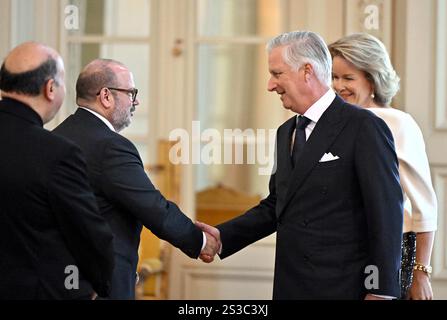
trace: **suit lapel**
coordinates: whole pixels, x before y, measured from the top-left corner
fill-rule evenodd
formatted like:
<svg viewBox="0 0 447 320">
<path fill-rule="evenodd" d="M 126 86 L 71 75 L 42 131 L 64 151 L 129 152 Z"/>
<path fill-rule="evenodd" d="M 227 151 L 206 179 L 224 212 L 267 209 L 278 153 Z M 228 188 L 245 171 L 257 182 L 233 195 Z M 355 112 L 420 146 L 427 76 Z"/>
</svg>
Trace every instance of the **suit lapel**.
<svg viewBox="0 0 447 320">
<path fill-rule="evenodd" d="M 312 170 L 319 162 L 322 156 L 326 153 L 337 137 L 347 122 L 348 118 L 343 116 L 343 101 L 337 96 L 334 101 L 324 113 L 317 123 L 311 135 L 305 145 L 303 151 L 298 159 L 297 164 L 293 170 L 289 180 L 286 196 L 282 206 L 278 209 L 278 217 L 282 214 L 298 189 L 301 187 Z"/>
</svg>

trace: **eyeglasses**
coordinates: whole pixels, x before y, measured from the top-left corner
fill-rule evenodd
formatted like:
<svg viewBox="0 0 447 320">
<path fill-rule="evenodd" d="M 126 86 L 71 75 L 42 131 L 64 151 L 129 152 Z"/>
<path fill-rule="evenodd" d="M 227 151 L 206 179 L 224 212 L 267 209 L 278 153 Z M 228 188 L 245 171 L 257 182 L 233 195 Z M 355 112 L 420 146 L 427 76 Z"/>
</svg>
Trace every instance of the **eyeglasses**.
<svg viewBox="0 0 447 320">
<path fill-rule="evenodd" d="M 131 94 L 131 97 L 132 103 L 135 103 L 138 92 L 138 89 L 135 88 L 131 89 L 116 88 L 110 87 L 104 87 L 110 90 L 113 90 L 126 93 L 129 94 Z M 97 93 L 98 96 L 103 88 Z"/>
</svg>

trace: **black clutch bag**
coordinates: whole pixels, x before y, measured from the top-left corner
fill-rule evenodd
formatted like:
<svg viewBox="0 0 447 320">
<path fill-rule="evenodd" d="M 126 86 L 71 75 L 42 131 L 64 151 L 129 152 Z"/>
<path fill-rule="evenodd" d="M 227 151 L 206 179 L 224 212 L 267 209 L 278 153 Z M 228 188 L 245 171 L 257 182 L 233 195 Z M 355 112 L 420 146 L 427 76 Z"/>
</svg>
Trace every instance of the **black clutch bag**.
<svg viewBox="0 0 447 320">
<path fill-rule="evenodd" d="M 403 234 L 402 245 L 402 251 L 401 274 L 401 299 L 407 299 L 409 288 L 411 287 L 413 278 L 413 269 L 415 264 L 416 258 L 416 233 L 412 232 L 408 232 Z"/>
</svg>

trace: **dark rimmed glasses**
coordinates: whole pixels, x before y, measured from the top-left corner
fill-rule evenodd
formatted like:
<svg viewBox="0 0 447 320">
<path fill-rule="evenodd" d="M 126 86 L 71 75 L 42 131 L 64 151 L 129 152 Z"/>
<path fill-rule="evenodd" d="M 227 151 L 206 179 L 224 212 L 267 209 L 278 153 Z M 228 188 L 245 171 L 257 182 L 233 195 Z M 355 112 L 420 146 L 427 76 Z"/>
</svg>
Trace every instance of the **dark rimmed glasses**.
<svg viewBox="0 0 447 320">
<path fill-rule="evenodd" d="M 134 88 L 130 89 L 119 88 L 109 87 L 104 87 L 110 90 L 113 90 L 126 93 L 131 95 L 132 103 L 135 104 L 136 98 L 138 93 L 138 89 Z M 96 94 L 99 95 L 101 91 L 104 88 L 100 88 L 102 89 Z"/>
</svg>

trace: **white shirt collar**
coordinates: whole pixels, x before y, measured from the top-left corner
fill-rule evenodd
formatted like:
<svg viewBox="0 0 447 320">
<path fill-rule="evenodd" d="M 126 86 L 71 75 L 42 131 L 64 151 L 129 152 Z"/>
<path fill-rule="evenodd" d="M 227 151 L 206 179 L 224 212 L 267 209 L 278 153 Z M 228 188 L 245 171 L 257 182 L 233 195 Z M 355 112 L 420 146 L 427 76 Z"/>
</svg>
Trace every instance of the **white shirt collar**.
<svg viewBox="0 0 447 320">
<path fill-rule="evenodd" d="M 332 103 L 336 97 L 336 94 L 331 88 L 317 101 L 302 115 L 310 119 L 313 123 L 317 123 L 323 114 Z"/>
<path fill-rule="evenodd" d="M 116 132 L 114 128 L 110 122 L 104 117 L 98 113 L 92 110 L 85 107 L 79 107 L 82 109 L 87 111 L 91 113 L 97 117 L 109 127 L 112 131 Z"/>
</svg>

